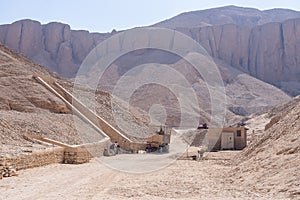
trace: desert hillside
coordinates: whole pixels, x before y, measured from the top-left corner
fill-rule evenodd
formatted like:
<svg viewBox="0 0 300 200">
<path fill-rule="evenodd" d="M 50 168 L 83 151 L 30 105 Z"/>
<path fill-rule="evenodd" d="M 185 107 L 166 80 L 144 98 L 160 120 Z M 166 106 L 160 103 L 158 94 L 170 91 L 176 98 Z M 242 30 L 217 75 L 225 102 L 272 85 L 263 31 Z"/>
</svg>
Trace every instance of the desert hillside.
<svg viewBox="0 0 300 200">
<path fill-rule="evenodd" d="M 29 134 L 41 136 L 56 140 L 71 145 L 94 142 L 96 142 L 104 137 L 100 134 L 88 124 L 75 115 L 72 114 L 72 110 L 59 98 L 53 93 L 48 90 L 34 79 L 32 75 L 37 75 L 51 78 L 71 92 L 73 84 L 64 80 L 40 66 L 34 63 L 15 52 L 0 44 L 0 92 L 1 96 L 0 107 L 0 136 L 1 140 L 0 153 L 0 157 L 13 157 L 34 152 L 36 150 L 49 148 L 53 147 L 26 138 L 24 134 Z M 111 96 L 109 93 L 97 90 L 95 94 L 97 103 L 96 113 L 117 128 L 115 121 L 112 115 Z M 131 132 L 147 131 L 146 126 L 147 119 L 138 118 L 143 115 L 137 115 L 133 118 Z M 125 118 L 131 119 L 128 113 Z"/>
<path fill-rule="evenodd" d="M 50 146 L 25 139 L 24 134 L 30 134 L 44 136 L 63 142 L 70 144 L 78 144 L 82 143 L 82 138 L 78 135 L 74 126 L 72 111 L 66 106 L 64 102 L 33 79 L 32 75 L 37 74 L 52 77 L 62 83 L 68 84 L 42 67 L 31 62 L 31 61 L 1 45 L 0 48 L 0 70 L 1 76 L 0 80 L 1 84 L 1 108 L 0 112 L 1 124 L 0 136 L 1 140 L 1 156 L 7 157 L 16 156 L 23 154 L 27 154 L 35 150 L 49 148 Z M 81 128 L 86 129 L 95 132 L 88 126 Z"/>
<path fill-rule="evenodd" d="M 159 63 L 179 72 L 188 82 L 198 98 L 197 106 L 194 102 L 188 102 L 185 108 L 190 112 L 186 114 L 196 116 L 200 114 L 199 121 L 202 123 L 210 121 L 211 103 L 212 97 L 204 79 L 190 63 L 176 55 L 163 51 L 155 49 L 144 49 L 131 52 L 121 57 L 115 61 L 106 69 L 101 78 L 95 73 L 98 68 L 92 68 L 84 71 L 85 75 L 92 84 L 97 86 L 103 90 L 113 93 L 115 88 L 119 81 L 125 78 L 134 80 L 135 75 L 129 75 L 139 68 L 138 75 L 147 74 L 143 79 L 150 78 L 154 79 L 159 78 L 167 80 L 171 80 L 175 78 L 180 78 L 180 76 L 173 77 L 164 72 L 160 77 L 153 71 L 147 67 L 143 68 L 139 67 L 149 63 Z M 226 125 L 230 125 L 239 121 L 251 114 L 268 110 L 274 106 L 289 100 L 289 96 L 278 88 L 253 77 L 242 71 L 233 67 L 222 60 L 215 58 L 210 64 L 217 67 L 220 73 L 220 80 L 222 80 L 222 86 L 225 92 L 224 96 L 215 99 L 220 103 L 218 105 L 226 104 L 223 109 L 227 109 Z M 169 88 L 155 84 L 146 84 L 141 87 L 136 89 L 130 99 L 130 103 L 135 107 L 140 108 L 148 113 L 152 105 L 157 104 L 164 106 L 168 115 L 167 125 L 172 126 L 178 126 L 180 121 L 180 106 L 177 98 L 178 94 L 172 94 Z M 201 67 L 210 69 L 204 62 L 201 62 Z M 130 42 L 134 43 L 139 41 L 139 39 L 132 38 Z M 110 51 L 110 46 L 102 47 L 106 51 Z M 124 85 L 122 89 L 125 94 L 127 89 Z M 189 105 L 193 105 L 191 109 L 189 111 Z M 196 124 L 190 126 L 194 128 Z"/>
<path fill-rule="evenodd" d="M 295 197 L 296 200 L 300 193 L 300 178 L 299 174 L 300 168 L 299 166 L 300 158 L 300 95 L 291 101 L 275 108 L 268 112 L 268 116 L 271 117 L 270 123 L 266 125 L 267 130 L 259 137 L 252 141 L 246 149 L 237 156 L 235 163 L 239 163 L 237 167 L 232 172 L 231 176 L 233 181 L 242 187 L 253 188 L 256 190 L 275 194 L 284 193 L 289 193 L 291 198 Z"/>
</svg>

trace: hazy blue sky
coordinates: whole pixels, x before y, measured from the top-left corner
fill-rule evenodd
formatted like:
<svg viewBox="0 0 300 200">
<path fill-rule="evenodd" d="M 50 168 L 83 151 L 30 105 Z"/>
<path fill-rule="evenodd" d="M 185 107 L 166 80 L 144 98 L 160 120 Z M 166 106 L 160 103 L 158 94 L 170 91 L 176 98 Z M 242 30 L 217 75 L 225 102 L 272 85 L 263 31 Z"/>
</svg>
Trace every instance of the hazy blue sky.
<svg viewBox="0 0 300 200">
<path fill-rule="evenodd" d="M 37 20 L 44 24 L 53 21 L 57 21 L 70 24 L 72 29 L 84 29 L 93 32 L 109 32 L 113 29 L 121 30 L 139 26 L 143 26 L 150 25 L 174 16 L 183 12 L 223 6 L 228 5 L 233 5 L 258 8 L 262 10 L 273 8 L 288 8 L 296 10 L 300 10 L 300 0 L 204 0 L 118 0 L 87 0 L 83 1 L 73 0 L 6 0 L 2 0 L 0 16 L 0 24 L 11 23 L 18 20 L 26 18 Z"/>
</svg>

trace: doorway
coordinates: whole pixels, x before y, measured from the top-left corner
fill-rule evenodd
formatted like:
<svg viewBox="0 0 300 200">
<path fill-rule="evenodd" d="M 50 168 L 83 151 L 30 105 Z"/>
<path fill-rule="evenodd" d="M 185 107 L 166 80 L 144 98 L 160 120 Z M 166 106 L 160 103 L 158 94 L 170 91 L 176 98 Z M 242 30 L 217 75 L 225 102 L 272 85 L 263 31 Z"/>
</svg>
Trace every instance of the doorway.
<svg viewBox="0 0 300 200">
<path fill-rule="evenodd" d="M 234 132 L 222 132 L 221 143 L 221 149 L 223 150 L 227 150 L 234 149 Z"/>
</svg>

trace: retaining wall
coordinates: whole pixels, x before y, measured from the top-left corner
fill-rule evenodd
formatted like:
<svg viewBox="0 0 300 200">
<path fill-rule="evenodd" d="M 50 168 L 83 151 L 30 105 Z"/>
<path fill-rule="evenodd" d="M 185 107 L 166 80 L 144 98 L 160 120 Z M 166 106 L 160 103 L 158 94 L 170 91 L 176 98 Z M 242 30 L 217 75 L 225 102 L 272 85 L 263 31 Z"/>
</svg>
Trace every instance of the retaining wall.
<svg viewBox="0 0 300 200">
<path fill-rule="evenodd" d="M 79 164 L 89 162 L 92 157 L 99 157 L 103 155 L 104 148 L 110 144 L 110 141 L 106 139 L 96 143 L 84 144 L 79 146 L 73 147 L 59 147 L 51 149 L 45 150 L 40 150 L 27 155 L 23 155 L 15 158 L 0 158 L 0 162 L 7 162 L 17 170 L 27 169 L 30 168 L 39 167 L 51 164 L 63 164 L 61 163 L 70 164 Z"/>
<path fill-rule="evenodd" d="M 45 166 L 45 165 L 63 163 L 64 159 L 64 148 L 59 147 L 57 148 L 46 150 L 42 150 L 35 152 L 31 153 L 33 154 L 24 155 L 14 158 L 4 158 L 0 159 L 0 162 L 4 161 L 8 163 L 12 166 L 17 170 Z"/>
</svg>

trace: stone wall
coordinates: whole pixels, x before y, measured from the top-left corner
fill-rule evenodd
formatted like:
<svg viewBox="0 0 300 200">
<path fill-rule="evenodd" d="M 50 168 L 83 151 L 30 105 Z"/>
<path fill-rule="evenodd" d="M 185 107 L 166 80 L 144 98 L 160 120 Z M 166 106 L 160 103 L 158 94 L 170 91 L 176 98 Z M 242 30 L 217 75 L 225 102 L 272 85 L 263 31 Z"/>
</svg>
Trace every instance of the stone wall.
<svg viewBox="0 0 300 200">
<path fill-rule="evenodd" d="M 89 162 L 92 156 L 91 155 L 88 150 L 82 147 L 77 147 L 79 148 L 65 148 L 64 155 L 64 161 L 62 161 L 66 164 L 80 164 Z"/>
<path fill-rule="evenodd" d="M 89 162 L 92 157 L 99 157 L 103 155 L 104 148 L 110 144 L 110 140 L 106 139 L 96 143 L 86 144 L 74 147 L 59 147 L 51 149 L 34 152 L 32 154 L 24 155 L 14 158 L 0 158 L 0 163 L 4 162 L 7 163 L 15 169 L 18 170 L 26 169 L 30 168 L 39 167 L 51 164 L 59 164 L 63 163 L 68 164 L 80 164 L 84 163 Z"/>
<path fill-rule="evenodd" d="M 48 150 L 38 151 L 31 154 L 25 155 L 15 158 L 2 158 L 1 157 L 0 162 L 4 161 L 8 163 L 16 169 L 18 170 L 43 166 L 51 164 L 62 163 L 63 163 L 64 159 L 64 148 L 57 147 L 59 148 L 50 149 Z"/>
<path fill-rule="evenodd" d="M 104 148 L 108 148 L 110 146 L 111 142 L 109 139 L 103 139 L 103 140 L 96 143 L 92 143 L 84 144 L 83 147 L 88 150 L 88 151 L 92 156 L 93 157 L 99 157 L 103 156 L 103 154 Z"/>
<path fill-rule="evenodd" d="M 89 162 L 92 157 L 99 157 L 103 155 L 104 148 L 107 148 L 111 143 L 109 139 L 105 139 L 96 143 L 92 143 L 86 144 L 76 147 L 66 147 L 64 150 L 64 161 L 62 161 L 66 164 L 80 164 L 84 163 Z"/>
</svg>

